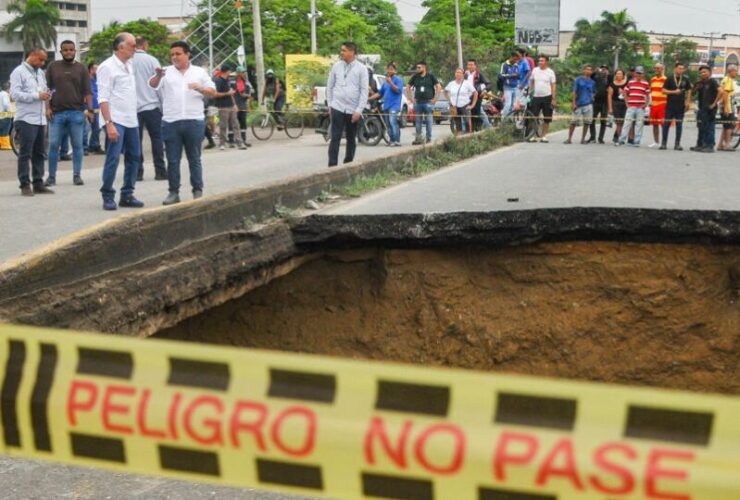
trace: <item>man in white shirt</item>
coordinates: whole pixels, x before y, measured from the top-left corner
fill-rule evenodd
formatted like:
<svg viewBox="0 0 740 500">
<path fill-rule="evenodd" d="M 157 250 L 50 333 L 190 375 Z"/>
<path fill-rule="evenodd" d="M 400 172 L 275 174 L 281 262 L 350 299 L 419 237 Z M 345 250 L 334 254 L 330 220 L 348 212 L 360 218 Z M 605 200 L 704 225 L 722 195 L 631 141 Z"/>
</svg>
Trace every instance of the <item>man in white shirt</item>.
<svg viewBox="0 0 740 500">
<path fill-rule="evenodd" d="M 337 62 L 332 68 L 328 82 L 326 91 L 331 117 L 331 139 L 329 149 L 329 167 L 337 166 L 340 143 L 344 131 L 346 137 L 346 149 L 344 163 L 349 163 L 353 161 L 356 148 L 357 125 L 361 118 L 369 96 L 369 77 L 367 68 L 356 59 L 357 53 L 357 46 L 351 42 L 344 42 L 341 47 L 340 56 L 342 60 Z"/>
<path fill-rule="evenodd" d="M 533 89 L 533 97 L 530 107 L 533 114 L 537 117 L 542 113 L 544 117 L 543 131 L 540 142 L 545 143 L 549 142 L 547 136 L 552 119 L 554 109 L 557 103 L 557 95 L 556 76 L 553 70 L 548 67 L 549 61 L 548 56 L 542 55 L 538 59 L 538 67 L 531 72 L 529 89 Z M 536 142 L 536 137 L 530 138 L 530 142 Z"/>
<path fill-rule="evenodd" d="M 148 85 L 149 80 L 154 74 L 156 69 L 160 67 L 159 61 L 148 53 L 149 44 L 145 37 L 138 36 L 136 40 L 136 51 L 132 60 L 136 77 L 137 91 L 137 113 L 140 141 L 143 141 L 143 133 L 146 128 L 150 140 L 155 173 L 155 180 L 167 180 L 167 168 L 165 164 L 162 134 L 162 106 L 158 92 Z M 143 150 L 137 180 L 143 180 L 144 168 Z"/>
<path fill-rule="evenodd" d="M 147 82 L 150 88 L 157 89 L 161 92 L 163 108 L 162 135 L 166 148 L 168 168 L 169 192 L 163 204 L 170 205 L 180 202 L 179 193 L 181 176 L 180 165 L 183 146 L 188 160 L 193 198 L 198 200 L 203 194 L 203 172 L 201 158 L 201 147 L 205 132 L 205 122 L 203 110 L 204 98 L 216 95 L 216 86 L 205 70 L 190 63 L 191 53 L 190 45 L 183 41 L 177 41 L 171 44 L 170 53 L 172 66 L 155 69 L 156 74 Z"/>
<path fill-rule="evenodd" d="M 119 33 L 114 40 L 113 46 L 114 54 L 103 62 L 98 69 L 98 92 L 101 120 L 108 139 L 108 144 L 103 172 L 103 184 L 101 188 L 104 210 L 116 210 L 114 183 L 121 154 L 124 153 L 124 174 L 119 203 L 120 207 L 142 208 L 144 204 L 134 197 L 134 190 L 141 161 L 141 145 L 139 135 L 137 112 L 136 83 L 133 65 L 131 60 L 135 51 L 135 38 L 129 33 Z"/>
</svg>

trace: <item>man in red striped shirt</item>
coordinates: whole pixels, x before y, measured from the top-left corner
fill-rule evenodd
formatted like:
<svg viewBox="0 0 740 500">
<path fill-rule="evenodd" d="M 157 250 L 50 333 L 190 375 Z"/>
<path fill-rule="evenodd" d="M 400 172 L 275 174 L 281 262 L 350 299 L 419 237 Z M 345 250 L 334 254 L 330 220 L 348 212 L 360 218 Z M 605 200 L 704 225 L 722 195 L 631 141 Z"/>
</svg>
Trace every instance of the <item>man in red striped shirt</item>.
<svg viewBox="0 0 740 500">
<path fill-rule="evenodd" d="M 667 80 L 665 73 L 665 68 L 663 64 L 659 63 L 655 65 L 655 75 L 651 80 L 651 98 L 650 119 L 653 129 L 654 142 L 649 147 L 653 148 L 659 146 L 661 142 L 660 133 L 661 128 L 665 121 L 667 105 L 667 96 L 664 92 L 664 86 Z"/>
<path fill-rule="evenodd" d="M 651 88 L 650 84 L 644 79 L 644 69 L 641 65 L 635 68 L 634 77 L 625 87 L 624 92 L 625 98 L 627 102 L 627 109 L 625 119 L 625 124 L 619 141 L 614 145 L 619 146 L 624 145 L 627 141 L 631 124 L 635 124 L 634 147 L 639 147 L 641 142 L 644 125 L 645 111 L 649 101 Z"/>
</svg>

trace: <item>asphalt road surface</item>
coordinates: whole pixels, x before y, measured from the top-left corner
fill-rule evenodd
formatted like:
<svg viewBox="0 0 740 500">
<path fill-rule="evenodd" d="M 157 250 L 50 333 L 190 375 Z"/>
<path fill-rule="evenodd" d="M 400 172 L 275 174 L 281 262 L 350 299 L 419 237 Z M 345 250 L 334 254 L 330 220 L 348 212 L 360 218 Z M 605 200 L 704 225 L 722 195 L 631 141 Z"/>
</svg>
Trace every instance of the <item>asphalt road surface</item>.
<svg viewBox="0 0 740 500">
<path fill-rule="evenodd" d="M 18 185 L 16 156 L 10 151 L 1 151 L 0 156 L 0 261 L 4 261 L 87 227 L 132 212 L 132 209 L 119 208 L 116 212 L 103 212 L 99 189 L 104 156 L 92 155 L 84 158 L 82 177 L 87 184 L 75 187 L 72 183 L 71 161 L 60 162 L 54 195 L 21 197 Z M 304 136 L 296 140 L 290 139 L 282 132 L 277 131 L 269 141 L 258 141 L 250 137 L 253 147 L 244 151 L 233 149 L 203 151 L 205 196 L 311 174 L 327 169 L 328 145 L 313 129 L 306 129 Z M 145 181 L 137 183 L 135 195 L 149 207 L 160 207 L 168 192 L 167 181 L 154 181 L 154 172 L 150 153 L 145 151 Z M 402 129 L 402 148 L 388 148 L 383 141 L 376 147 L 357 146 L 356 162 L 397 154 L 399 150 L 410 150 L 414 135 L 412 127 Z M 182 184 L 180 195 L 183 201 L 191 198 L 187 162 L 183 154 L 181 166 Z M 450 136 L 450 125 L 442 124 L 434 128 L 434 139 Z M 124 161 L 120 161 L 115 189 L 120 189 Z M 340 154 L 344 151 L 344 142 Z"/>
<path fill-rule="evenodd" d="M 467 211 L 499 211 L 544 208 L 589 207 L 612 207 L 715 210 L 740 210 L 740 151 L 733 153 L 718 152 L 710 154 L 689 152 L 688 148 L 696 139 L 695 130 L 690 127 L 683 140 L 685 151 L 661 150 L 646 147 L 653 141 L 643 137 L 643 147 L 637 148 L 627 146 L 564 144 L 565 131 L 552 135 L 549 144 L 520 144 L 484 155 L 424 177 L 331 208 L 323 212 L 347 215 L 360 214 L 433 213 Z"/>
</svg>

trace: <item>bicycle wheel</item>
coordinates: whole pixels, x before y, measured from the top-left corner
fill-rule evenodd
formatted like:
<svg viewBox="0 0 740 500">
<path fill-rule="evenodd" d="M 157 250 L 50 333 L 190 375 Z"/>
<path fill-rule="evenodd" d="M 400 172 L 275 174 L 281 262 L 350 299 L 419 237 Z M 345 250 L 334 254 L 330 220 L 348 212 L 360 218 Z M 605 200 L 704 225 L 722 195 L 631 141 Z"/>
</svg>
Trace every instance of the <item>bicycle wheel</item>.
<svg viewBox="0 0 740 500">
<path fill-rule="evenodd" d="M 251 128 L 254 137 L 262 141 L 270 139 L 274 132 L 275 126 L 274 120 L 269 113 L 261 112 L 257 112 L 252 121 Z"/>
<path fill-rule="evenodd" d="M 283 115 L 284 119 L 284 126 L 286 134 L 289 138 L 296 139 L 302 136 L 304 130 L 304 126 L 303 115 L 300 113 L 289 112 Z"/>
<path fill-rule="evenodd" d="M 537 117 L 528 109 L 525 114 L 525 125 L 523 133 L 523 139 L 526 141 L 534 137 L 541 137 L 542 133 L 543 120 L 541 118 Z"/>
<path fill-rule="evenodd" d="M 361 121 L 358 131 L 359 140 L 363 144 L 371 146 L 376 146 L 380 141 L 382 137 L 382 125 L 378 117 L 374 116 L 370 116 Z"/>
<path fill-rule="evenodd" d="M 12 149 L 15 155 L 18 156 L 20 151 L 21 140 L 20 135 L 18 128 L 13 125 L 10 132 L 10 140 Z"/>
</svg>

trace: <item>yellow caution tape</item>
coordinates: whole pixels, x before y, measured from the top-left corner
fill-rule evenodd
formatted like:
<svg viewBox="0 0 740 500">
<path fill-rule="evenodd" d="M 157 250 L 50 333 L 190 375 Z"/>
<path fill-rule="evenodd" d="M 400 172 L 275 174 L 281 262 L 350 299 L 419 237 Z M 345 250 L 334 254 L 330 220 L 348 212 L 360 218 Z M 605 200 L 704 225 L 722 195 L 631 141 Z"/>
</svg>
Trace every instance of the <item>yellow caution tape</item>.
<svg viewBox="0 0 740 500">
<path fill-rule="evenodd" d="M 311 356 L 0 325 L 2 451 L 6 454 L 109 469 L 337 498 L 490 499 L 740 499 L 740 398 L 444 369 L 437 369 Z"/>
</svg>

